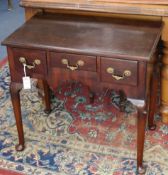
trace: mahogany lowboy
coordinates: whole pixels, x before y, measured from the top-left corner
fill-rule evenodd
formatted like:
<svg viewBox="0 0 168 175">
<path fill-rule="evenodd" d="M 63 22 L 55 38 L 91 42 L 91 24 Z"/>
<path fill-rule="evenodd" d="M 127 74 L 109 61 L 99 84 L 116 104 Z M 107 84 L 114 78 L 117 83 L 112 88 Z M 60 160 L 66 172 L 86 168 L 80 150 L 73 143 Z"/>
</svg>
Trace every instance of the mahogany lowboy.
<svg viewBox="0 0 168 175">
<path fill-rule="evenodd" d="M 148 119 L 148 125 L 149 129 L 156 129 L 153 120 L 156 107 L 158 81 L 159 75 L 159 42 L 162 26 L 160 22 L 150 22 L 100 17 L 54 14 L 39 14 L 32 18 L 16 31 L 9 36 L 2 44 L 7 45 L 9 62 L 11 77 L 11 95 L 17 126 L 19 139 L 19 143 L 16 148 L 18 152 L 24 150 L 24 138 L 20 104 L 19 92 L 22 87 L 22 77 L 24 76 L 23 67 L 24 62 L 27 66 L 27 74 L 31 77 L 36 77 L 39 81 L 40 87 L 44 89 L 45 96 L 44 97 L 46 113 L 50 111 L 49 87 L 52 89 L 57 87 L 61 81 L 72 80 L 80 81 L 89 87 L 91 92 L 101 91 L 105 88 L 118 90 L 122 90 L 127 96 L 137 107 L 138 111 L 137 120 L 138 124 L 137 153 L 137 168 L 139 173 L 144 173 L 143 164 L 142 166 L 146 119 Z"/>
</svg>

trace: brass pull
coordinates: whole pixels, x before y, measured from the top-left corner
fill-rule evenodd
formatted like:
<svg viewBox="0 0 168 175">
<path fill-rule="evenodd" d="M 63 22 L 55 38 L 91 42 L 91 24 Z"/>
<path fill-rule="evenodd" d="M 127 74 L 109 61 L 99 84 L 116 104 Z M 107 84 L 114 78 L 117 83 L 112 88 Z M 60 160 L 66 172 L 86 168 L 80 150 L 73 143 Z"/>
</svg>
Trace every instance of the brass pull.
<svg viewBox="0 0 168 175">
<path fill-rule="evenodd" d="M 25 64 L 28 69 L 33 69 L 37 66 L 35 65 L 40 65 L 41 63 L 42 62 L 38 59 L 35 59 L 32 64 L 32 65 L 27 64 L 26 62 L 26 58 L 24 57 L 20 57 L 19 60 L 22 64 Z"/>
<path fill-rule="evenodd" d="M 116 75 L 114 73 L 114 68 L 110 67 L 108 69 L 107 67 L 107 71 L 106 69 L 107 73 L 112 74 L 112 77 L 116 80 L 121 80 L 125 78 L 126 77 L 132 76 L 131 75 L 131 71 L 130 70 L 126 70 L 124 71 L 122 76 Z"/>
<path fill-rule="evenodd" d="M 66 59 L 62 59 L 61 63 L 62 61 L 62 64 L 67 65 L 67 68 L 73 71 L 78 69 L 80 66 L 84 66 L 84 61 L 82 60 L 78 60 L 75 66 L 70 66 L 68 60 Z"/>
</svg>

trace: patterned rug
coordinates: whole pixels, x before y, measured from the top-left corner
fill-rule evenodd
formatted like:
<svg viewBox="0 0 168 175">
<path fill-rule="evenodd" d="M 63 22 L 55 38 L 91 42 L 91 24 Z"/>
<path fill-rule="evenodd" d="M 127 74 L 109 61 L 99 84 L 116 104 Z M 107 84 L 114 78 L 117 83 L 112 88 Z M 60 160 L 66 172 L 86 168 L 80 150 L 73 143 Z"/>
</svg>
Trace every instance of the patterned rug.
<svg viewBox="0 0 168 175">
<path fill-rule="evenodd" d="M 40 90 L 36 88 L 36 80 L 33 80 L 33 86 L 31 90 L 21 90 L 21 97 L 22 114 L 26 143 L 26 149 L 22 152 L 15 152 L 15 144 L 18 142 L 17 135 L 9 91 L 10 76 L 9 74 L 8 65 L 4 65 L 0 70 L 0 168 L 11 170 L 28 175 L 136 175 L 136 110 L 129 102 L 125 109 L 125 114 L 118 111 L 118 92 L 108 90 L 100 94 L 96 94 L 95 100 L 92 105 L 88 100 L 89 93 L 86 87 L 80 83 L 74 82 L 67 82 L 60 85 L 51 96 L 52 102 L 52 112 L 48 115 L 43 112 L 44 107 L 40 94 L 44 94 Z M 146 130 L 146 138 L 144 156 L 144 163 L 147 169 L 146 175 L 168 175 L 168 127 L 162 123 L 160 118 L 157 114 L 155 118 L 157 125 L 157 131 L 150 131 Z"/>
</svg>

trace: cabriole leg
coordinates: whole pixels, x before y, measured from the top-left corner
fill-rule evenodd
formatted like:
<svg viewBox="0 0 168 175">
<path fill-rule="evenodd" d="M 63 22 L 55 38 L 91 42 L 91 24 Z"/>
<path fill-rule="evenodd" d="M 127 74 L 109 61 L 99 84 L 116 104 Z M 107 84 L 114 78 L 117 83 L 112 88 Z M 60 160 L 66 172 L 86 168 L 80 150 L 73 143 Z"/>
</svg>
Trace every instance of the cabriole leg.
<svg viewBox="0 0 168 175">
<path fill-rule="evenodd" d="M 23 127 L 21 115 L 20 97 L 20 94 L 19 93 L 22 87 L 22 84 L 13 82 L 12 81 L 10 87 L 11 99 L 12 103 L 15 117 L 16 123 L 18 134 L 19 143 L 20 144 L 16 145 L 16 150 L 19 151 L 25 150 L 24 149 L 24 136 Z"/>
<path fill-rule="evenodd" d="M 147 116 L 147 112 L 142 108 L 138 108 L 138 113 L 137 128 L 137 168 L 138 174 L 144 174 L 145 172 L 145 168 L 143 166 L 143 154 L 144 148 L 145 134 L 146 120 Z"/>
</svg>

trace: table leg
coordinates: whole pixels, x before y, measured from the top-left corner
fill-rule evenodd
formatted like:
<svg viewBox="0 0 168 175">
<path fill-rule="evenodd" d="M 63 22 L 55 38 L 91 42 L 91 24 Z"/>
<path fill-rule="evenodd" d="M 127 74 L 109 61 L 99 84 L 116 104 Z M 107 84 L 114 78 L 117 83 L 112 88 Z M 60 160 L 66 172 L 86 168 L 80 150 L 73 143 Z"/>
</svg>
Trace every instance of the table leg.
<svg viewBox="0 0 168 175">
<path fill-rule="evenodd" d="M 8 0 L 8 10 L 12 10 L 13 8 L 12 0 Z"/>
<path fill-rule="evenodd" d="M 146 122 L 147 116 L 147 112 L 142 108 L 138 108 L 138 113 L 137 128 L 137 168 L 138 174 L 144 174 L 145 172 L 145 168 L 143 166 L 143 153 L 144 149 L 145 133 Z"/>
<path fill-rule="evenodd" d="M 151 130 L 155 130 L 156 128 L 156 124 L 154 122 L 154 116 L 156 112 L 156 110 L 158 107 L 157 108 L 158 90 L 159 83 L 160 71 L 160 65 L 156 63 L 156 66 L 154 68 L 151 80 L 150 87 L 151 87 L 150 90 L 150 101 L 149 108 L 148 123 L 148 128 Z"/>
<path fill-rule="evenodd" d="M 50 90 L 48 84 L 46 80 L 42 80 L 42 83 L 44 92 L 44 96 L 45 108 L 44 112 L 48 114 L 51 112 L 50 97 Z"/>
<path fill-rule="evenodd" d="M 16 145 L 16 149 L 17 151 L 21 151 L 24 150 L 24 136 L 23 127 L 21 115 L 20 97 L 20 94 L 19 93 L 22 87 L 22 84 L 20 83 L 11 82 L 10 88 L 11 98 L 12 103 L 15 117 L 16 123 L 18 134 L 19 139 L 19 143 L 20 144 Z"/>
</svg>

